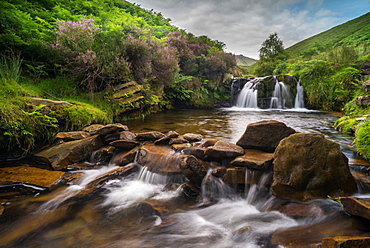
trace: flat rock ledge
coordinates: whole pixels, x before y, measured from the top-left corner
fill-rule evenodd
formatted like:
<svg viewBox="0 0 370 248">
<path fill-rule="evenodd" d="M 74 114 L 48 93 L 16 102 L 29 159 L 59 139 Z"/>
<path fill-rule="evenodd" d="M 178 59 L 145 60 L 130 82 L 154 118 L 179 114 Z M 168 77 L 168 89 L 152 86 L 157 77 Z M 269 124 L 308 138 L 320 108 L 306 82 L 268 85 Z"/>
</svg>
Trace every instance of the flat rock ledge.
<svg viewBox="0 0 370 248">
<path fill-rule="evenodd" d="M 65 172 L 57 171 L 52 171 L 33 167 L 19 166 L 17 167 L 12 167 L 0 168 L 0 185 L 24 184 L 27 184 L 44 188 L 50 190 L 57 186 L 60 181 L 65 174 Z"/>
</svg>

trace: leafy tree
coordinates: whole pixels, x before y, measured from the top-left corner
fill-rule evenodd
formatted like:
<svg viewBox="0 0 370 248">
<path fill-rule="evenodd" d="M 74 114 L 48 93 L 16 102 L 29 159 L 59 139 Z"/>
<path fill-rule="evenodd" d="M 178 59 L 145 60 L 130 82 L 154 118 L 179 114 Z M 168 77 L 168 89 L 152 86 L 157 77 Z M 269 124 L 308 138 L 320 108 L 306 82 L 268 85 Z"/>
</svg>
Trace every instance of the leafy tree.
<svg viewBox="0 0 370 248">
<path fill-rule="evenodd" d="M 287 55 L 284 49 L 283 42 L 278 36 L 277 33 L 274 33 L 269 35 L 268 39 L 267 39 L 263 42 L 259 51 L 259 54 L 260 60 L 256 65 L 255 69 L 255 73 L 259 76 L 266 75 L 272 75 L 275 68 L 275 65 L 284 60 L 287 59 Z"/>
</svg>

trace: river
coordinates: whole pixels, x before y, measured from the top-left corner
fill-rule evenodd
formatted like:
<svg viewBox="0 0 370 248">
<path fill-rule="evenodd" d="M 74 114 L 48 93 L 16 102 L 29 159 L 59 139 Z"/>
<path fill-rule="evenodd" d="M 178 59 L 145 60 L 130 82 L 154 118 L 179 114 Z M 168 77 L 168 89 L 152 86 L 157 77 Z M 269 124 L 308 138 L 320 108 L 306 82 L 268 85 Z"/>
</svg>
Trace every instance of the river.
<svg viewBox="0 0 370 248">
<path fill-rule="evenodd" d="M 101 168 L 87 171 L 78 185 L 71 185 L 47 194 L 37 194 L 18 200 L 10 210 L 10 216 L 1 219 L 0 230 L 0 247 L 111 247 L 184 248 L 203 247 L 230 248 L 285 247 L 286 242 L 283 237 L 304 247 L 319 245 L 323 237 L 328 236 L 362 234 L 365 226 L 358 219 L 347 217 L 339 203 L 333 200 L 316 200 L 306 204 L 311 214 L 307 217 L 293 218 L 270 208 L 279 201 L 268 192 L 262 193 L 259 185 L 245 189 L 244 194 L 237 194 L 231 187 L 221 185 L 219 191 L 223 194 L 215 204 L 206 204 L 191 201 L 181 194 L 181 189 L 173 185 L 165 185 L 166 175 L 153 175 L 144 169 L 125 178 L 111 180 L 104 187 L 88 197 L 80 196 L 81 188 L 94 178 L 118 167 L 112 165 L 108 165 Z M 173 110 L 148 116 L 144 119 L 130 121 L 126 123 L 132 132 L 156 131 L 165 132 L 173 130 L 181 134 L 190 133 L 202 134 L 204 138 L 216 138 L 235 143 L 241 136 L 249 123 L 265 120 L 278 120 L 300 132 L 321 132 L 328 138 L 340 144 L 344 153 L 353 163 L 359 159 L 351 146 L 352 137 L 338 132 L 333 128 L 333 124 L 338 117 L 322 112 L 303 109 L 295 110 L 256 110 L 236 108 L 223 108 L 208 110 Z"/>
</svg>

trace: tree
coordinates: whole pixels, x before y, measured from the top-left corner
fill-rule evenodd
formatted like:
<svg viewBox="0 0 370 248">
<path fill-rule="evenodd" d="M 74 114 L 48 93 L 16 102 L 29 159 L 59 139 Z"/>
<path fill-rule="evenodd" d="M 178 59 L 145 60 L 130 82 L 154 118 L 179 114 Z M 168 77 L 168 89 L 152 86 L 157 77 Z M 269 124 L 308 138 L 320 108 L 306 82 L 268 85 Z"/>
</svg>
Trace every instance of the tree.
<svg viewBox="0 0 370 248">
<path fill-rule="evenodd" d="M 267 75 L 271 75 L 275 69 L 275 65 L 284 60 L 287 58 L 287 53 L 286 53 L 283 45 L 283 41 L 278 37 L 277 33 L 274 33 L 269 35 L 268 39 L 267 39 L 263 42 L 259 51 L 260 60 L 256 65 L 255 69 L 255 73 L 259 76 Z"/>
<path fill-rule="evenodd" d="M 277 33 L 272 33 L 274 34 L 270 34 L 268 39 L 267 39 L 263 42 L 261 47 L 259 51 L 259 55 L 261 60 L 267 60 L 272 59 L 276 57 L 285 53 L 284 47 L 283 45 L 283 41 L 278 37 Z"/>
</svg>

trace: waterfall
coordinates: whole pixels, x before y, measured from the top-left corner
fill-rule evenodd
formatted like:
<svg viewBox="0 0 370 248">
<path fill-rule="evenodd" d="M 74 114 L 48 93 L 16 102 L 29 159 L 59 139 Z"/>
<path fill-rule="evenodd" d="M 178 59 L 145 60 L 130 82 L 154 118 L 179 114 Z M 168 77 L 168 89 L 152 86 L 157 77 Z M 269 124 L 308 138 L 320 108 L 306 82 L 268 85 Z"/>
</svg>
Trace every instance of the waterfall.
<svg viewBox="0 0 370 248">
<path fill-rule="evenodd" d="M 281 109 L 289 107 L 288 104 L 292 99 L 292 95 L 288 88 L 286 87 L 284 83 L 277 80 L 275 76 L 275 80 L 276 82 L 274 88 L 273 94 L 271 98 L 270 107 L 270 108 L 274 108 Z"/>
<path fill-rule="evenodd" d="M 258 90 L 256 89 L 256 85 L 258 81 L 259 83 L 258 79 L 256 80 L 252 80 L 246 83 L 240 93 L 237 99 L 236 105 L 237 107 L 248 108 L 258 108 L 257 102 L 258 94 Z"/>
<path fill-rule="evenodd" d="M 295 99 L 295 106 L 293 107 L 298 108 L 304 108 L 304 92 L 303 88 L 300 83 L 300 81 L 297 82 L 297 88 L 296 86 L 297 91 Z"/>
</svg>

